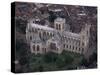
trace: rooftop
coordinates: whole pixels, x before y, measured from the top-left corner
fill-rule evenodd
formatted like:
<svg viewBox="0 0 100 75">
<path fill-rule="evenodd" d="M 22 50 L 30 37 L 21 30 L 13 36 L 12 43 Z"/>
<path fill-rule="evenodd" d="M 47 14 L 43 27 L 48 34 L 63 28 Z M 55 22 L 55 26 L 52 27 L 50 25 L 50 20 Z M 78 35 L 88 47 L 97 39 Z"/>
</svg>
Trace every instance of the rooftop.
<svg viewBox="0 0 100 75">
<path fill-rule="evenodd" d="M 55 21 L 60 22 L 65 22 L 65 20 L 66 19 L 62 18 L 58 17 L 60 18 L 55 19 Z"/>
<path fill-rule="evenodd" d="M 64 31 L 64 35 L 67 37 L 68 35 L 68 37 L 72 37 L 78 39 L 80 39 L 80 35 L 79 34 L 66 31 L 65 33 Z"/>
<path fill-rule="evenodd" d="M 54 29 L 46 26 L 49 26 L 47 25 L 43 26 L 41 25 L 32 23 L 31 25 L 32 27 L 41 29 L 45 30 L 49 30 L 53 31 Z"/>
</svg>

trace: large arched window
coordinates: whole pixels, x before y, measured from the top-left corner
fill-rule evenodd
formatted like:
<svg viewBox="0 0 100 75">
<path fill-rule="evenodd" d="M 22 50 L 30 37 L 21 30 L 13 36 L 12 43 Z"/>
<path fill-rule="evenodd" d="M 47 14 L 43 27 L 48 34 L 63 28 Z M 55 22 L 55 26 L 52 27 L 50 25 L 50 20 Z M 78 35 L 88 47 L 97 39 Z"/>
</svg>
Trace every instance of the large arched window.
<svg viewBox="0 0 100 75">
<path fill-rule="evenodd" d="M 40 49 L 39 45 L 37 45 L 37 51 L 41 50 Z"/>
</svg>

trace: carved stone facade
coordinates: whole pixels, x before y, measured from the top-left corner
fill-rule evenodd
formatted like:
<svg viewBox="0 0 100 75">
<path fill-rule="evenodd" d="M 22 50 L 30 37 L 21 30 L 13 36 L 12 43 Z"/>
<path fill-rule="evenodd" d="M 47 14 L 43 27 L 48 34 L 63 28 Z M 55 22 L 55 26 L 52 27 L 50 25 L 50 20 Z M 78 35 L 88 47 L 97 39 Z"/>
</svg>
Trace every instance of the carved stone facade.
<svg viewBox="0 0 100 75">
<path fill-rule="evenodd" d="M 63 50 L 74 52 L 82 54 L 85 54 L 87 51 L 89 43 L 90 31 L 90 29 L 91 25 L 85 25 L 85 28 L 80 31 L 82 32 L 78 33 L 74 33 L 70 32 L 70 27 L 67 23 L 66 25 L 66 20 L 62 18 L 59 18 L 55 19 L 54 23 L 54 27 L 52 28 L 47 25 L 43 26 L 43 25 L 36 24 L 33 20 L 32 18 L 27 25 L 26 30 L 26 39 L 28 44 L 30 44 L 30 47 L 31 53 L 39 54 L 37 53 L 43 54 L 47 52 L 54 52 L 59 54 L 62 53 Z"/>
</svg>

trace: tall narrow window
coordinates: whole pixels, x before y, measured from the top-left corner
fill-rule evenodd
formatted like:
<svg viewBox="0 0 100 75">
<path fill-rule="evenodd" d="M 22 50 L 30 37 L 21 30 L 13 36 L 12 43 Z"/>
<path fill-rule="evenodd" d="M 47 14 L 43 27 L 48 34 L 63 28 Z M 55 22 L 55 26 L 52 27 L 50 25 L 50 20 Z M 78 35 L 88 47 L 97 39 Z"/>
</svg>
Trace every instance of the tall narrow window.
<svg viewBox="0 0 100 75">
<path fill-rule="evenodd" d="M 58 31 L 58 24 L 56 24 L 56 28 Z"/>
<path fill-rule="evenodd" d="M 77 46 L 76 49 L 77 51 Z"/>
<path fill-rule="evenodd" d="M 41 50 L 40 49 L 38 44 L 37 47 L 37 51 Z"/>
<path fill-rule="evenodd" d="M 35 51 L 35 45 L 33 45 L 33 51 Z"/>
<path fill-rule="evenodd" d="M 70 44 L 70 48 L 71 50 L 71 46 Z"/>
<path fill-rule="evenodd" d="M 65 46 L 68 48 L 68 45 Z"/>
<path fill-rule="evenodd" d="M 45 52 L 46 54 L 46 48 L 44 48 Z"/>
<path fill-rule="evenodd" d="M 62 24 L 63 28 L 64 30 L 64 24 Z"/>
<path fill-rule="evenodd" d="M 80 52 L 80 47 L 79 50 Z"/>
<path fill-rule="evenodd" d="M 32 22 L 35 23 L 35 21 Z"/>
<path fill-rule="evenodd" d="M 41 32 L 39 32 L 39 36 L 41 39 Z"/>
<path fill-rule="evenodd" d="M 65 44 L 63 45 L 64 47 L 65 49 Z"/>
<path fill-rule="evenodd" d="M 82 48 L 82 54 L 84 52 L 84 48 Z"/>
<path fill-rule="evenodd" d="M 43 32 L 43 36 L 46 36 L 46 32 Z"/>
<path fill-rule="evenodd" d="M 84 46 L 84 43 L 82 41 L 82 46 Z"/>
<path fill-rule="evenodd" d="M 52 33 L 50 33 L 50 36 L 52 36 Z"/>
<path fill-rule="evenodd" d="M 54 37 L 54 32 L 53 35 Z"/>
<path fill-rule="evenodd" d="M 32 36 L 30 36 L 30 40 L 32 40 Z"/>
<path fill-rule="evenodd" d="M 61 27 L 59 23 L 59 30 L 61 30 Z"/>
<path fill-rule="evenodd" d="M 70 38 L 68 38 L 68 42 L 70 43 Z"/>
<path fill-rule="evenodd" d="M 87 32 L 87 37 L 88 35 L 88 30 Z"/>
<path fill-rule="evenodd" d="M 66 42 L 68 42 L 67 36 L 65 39 L 66 39 Z"/>
<path fill-rule="evenodd" d="M 73 45 L 73 49 L 74 51 L 74 47 Z"/>
</svg>

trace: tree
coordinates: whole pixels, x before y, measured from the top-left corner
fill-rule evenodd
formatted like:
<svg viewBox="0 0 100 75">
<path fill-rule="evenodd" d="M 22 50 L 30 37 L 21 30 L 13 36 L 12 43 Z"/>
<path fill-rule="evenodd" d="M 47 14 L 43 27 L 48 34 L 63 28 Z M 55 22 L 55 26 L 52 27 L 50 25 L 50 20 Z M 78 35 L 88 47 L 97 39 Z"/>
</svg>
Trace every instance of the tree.
<svg viewBox="0 0 100 75">
<path fill-rule="evenodd" d="M 43 66 L 41 64 L 38 68 L 38 69 L 41 73 L 43 70 Z"/>
<path fill-rule="evenodd" d="M 93 53 L 89 58 L 89 63 L 93 63 L 94 61 L 97 62 L 97 53 Z"/>
<path fill-rule="evenodd" d="M 57 54 L 50 52 L 46 54 L 45 54 L 43 58 L 43 60 L 47 63 L 55 62 L 57 58 Z"/>
<path fill-rule="evenodd" d="M 57 57 L 56 61 L 56 65 L 60 68 L 70 64 L 73 62 L 73 58 L 70 54 L 66 54 L 66 52 L 63 52 L 62 54 Z"/>
<path fill-rule="evenodd" d="M 54 22 L 54 19 L 56 19 L 56 15 L 53 15 L 55 14 L 51 11 L 48 13 L 50 14 L 49 19 L 50 22 Z"/>
<path fill-rule="evenodd" d="M 65 66 L 65 63 L 63 59 L 64 58 L 58 57 L 55 63 L 56 63 L 57 67 L 60 68 Z"/>
<path fill-rule="evenodd" d="M 16 19 L 15 23 L 16 21 L 16 30 L 21 33 L 25 34 L 26 33 L 25 30 L 26 32 L 27 20 L 17 19 Z"/>
<path fill-rule="evenodd" d="M 83 57 L 81 63 L 80 61 L 80 65 L 87 67 L 89 66 L 89 64 L 87 60 Z"/>
</svg>

